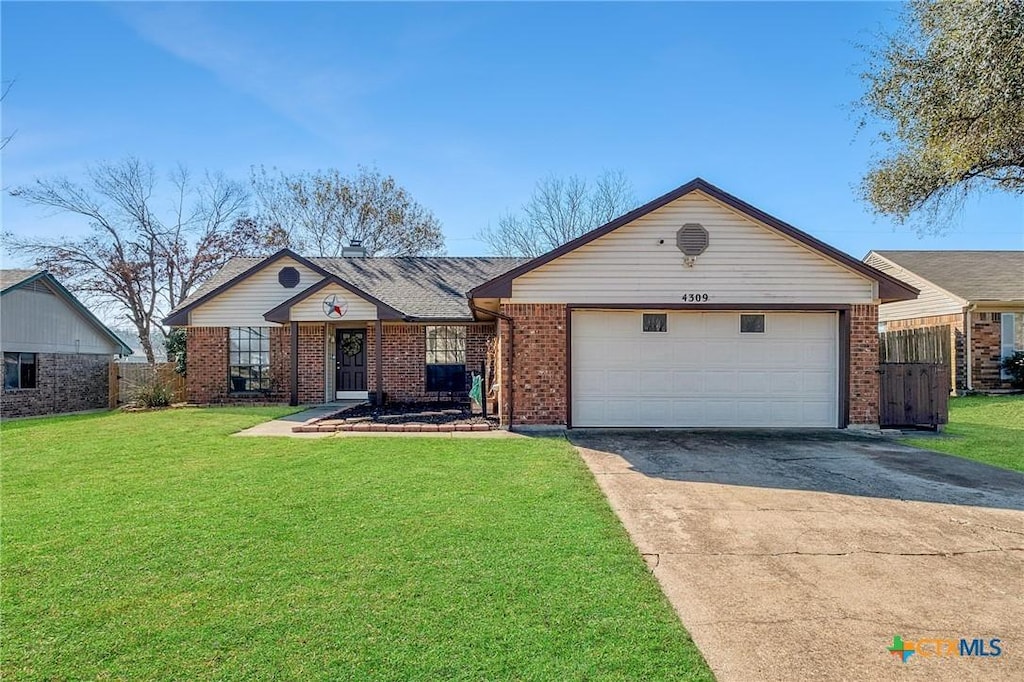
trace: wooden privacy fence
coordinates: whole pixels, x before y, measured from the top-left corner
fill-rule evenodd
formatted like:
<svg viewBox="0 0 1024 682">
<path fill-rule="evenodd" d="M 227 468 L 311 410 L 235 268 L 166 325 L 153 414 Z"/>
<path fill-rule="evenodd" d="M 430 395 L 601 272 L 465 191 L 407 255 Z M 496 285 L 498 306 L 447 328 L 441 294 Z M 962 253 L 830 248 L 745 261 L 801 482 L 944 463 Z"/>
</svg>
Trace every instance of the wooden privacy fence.
<svg viewBox="0 0 1024 682">
<path fill-rule="evenodd" d="M 939 364 L 949 366 L 952 358 L 950 325 L 882 332 L 879 335 L 879 360 L 883 363 L 920 363 Z"/>
<path fill-rule="evenodd" d="M 173 402 L 186 402 L 186 388 L 185 377 L 174 371 L 175 362 L 151 364 L 135 363 L 111 363 L 110 370 L 110 407 L 113 408 L 131 401 L 135 392 L 141 388 L 155 383 L 159 383 L 171 389 L 173 396 Z"/>
<path fill-rule="evenodd" d="M 880 413 L 879 418 L 881 427 L 926 426 L 936 428 L 948 422 L 948 407 L 950 372 L 948 365 L 932 363 L 884 363 L 880 363 Z"/>
</svg>

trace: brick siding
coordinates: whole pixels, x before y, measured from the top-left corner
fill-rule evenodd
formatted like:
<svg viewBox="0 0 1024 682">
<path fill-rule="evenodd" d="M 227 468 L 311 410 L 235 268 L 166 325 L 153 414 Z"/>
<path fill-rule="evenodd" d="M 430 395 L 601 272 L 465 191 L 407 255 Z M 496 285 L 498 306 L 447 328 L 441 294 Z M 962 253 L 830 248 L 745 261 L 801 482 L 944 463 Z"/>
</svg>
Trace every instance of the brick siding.
<svg viewBox="0 0 1024 682">
<path fill-rule="evenodd" d="M 420 402 L 436 399 L 436 394 L 426 392 L 425 373 L 426 351 L 426 324 L 382 324 L 383 390 L 388 400 L 394 402 Z M 491 323 L 467 325 L 466 368 L 468 372 L 478 371 L 486 355 L 487 343 L 495 336 L 495 326 Z M 375 355 L 376 345 L 374 324 L 367 325 L 367 389 L 372 394 L 377 388 Z"/>
<path fill-rule="evenodd" d="M 508 423 L 508 398 L 510 391 L 513 397 L 512 425 L 565 425 L 567 406 L 565 377 L 566 363 L 566 306 L 562 304 L 502 304 L 502 312 L 514 319 L 514 367 L 509 367 L 509 331 L 507 321 L 500 324 L 502 415 L 502 423 Z"/>
<path fill-rule="evenodd" d="M 109 371 L 111 356 L 98 354 L 69 354 L 37 353 L 36 358 L 37 381 L 34 389 L 3 390 L 0 400 L 0 416 L 5 418 L 44 415 L 107 408 L 109 404 Z"/>
<path fill-rule="evenodd" d="M 188 367 L 186 382 L 189 402 L 204 404 L 248 402 L 286 402 L 290 400 L 290 372 L 291 338 L 290 324 L 270 329 L 271 389 L 265 394 L 233 394 L 228 391 L 228 327 L 192 327 L 187 329 Z M 415 401 L 433 400 L 436 395 L 425 392 L 426 324 L 383 324 L 383 388 L 390 401 Z M 299 382 L 298 399 L 301 404 L 315 404 L 325 402 L 326 334 L 334 332 L 323 325 L 299 325 Z M 494 324 L 467 324 L 467 370 L 477 372 L 486 354 L 486 345 L 495 333 Z M 373 323 L 368 323 L 366 333 L 367 390 L 372 394 L 376 389 L 376 341 Z"/>
<path fill-rule="evenodd" d="M 879 422 L 879 390 L 878 309 L 877 305 L 853 305 L 850 312 L 849 421 L 851 425 L 877 426 Z"/>
<path fill-rule="evenodd" d="M 1001 312 L 972 312 L 971 342 L 972 346 L 972 389 L 980 391 L 1002 390 L 1011 389 L 1013 384 L 1001 379 Z"/>
</svg>

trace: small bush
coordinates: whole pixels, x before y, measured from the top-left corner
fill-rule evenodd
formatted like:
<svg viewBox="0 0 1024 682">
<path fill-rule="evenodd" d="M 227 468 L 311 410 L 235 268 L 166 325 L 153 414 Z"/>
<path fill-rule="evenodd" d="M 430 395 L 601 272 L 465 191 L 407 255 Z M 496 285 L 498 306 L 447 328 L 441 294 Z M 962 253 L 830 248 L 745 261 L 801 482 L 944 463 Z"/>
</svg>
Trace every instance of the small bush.
<svg viewBox="0 0 1024 682">
<path fill-rule="evenodd" d="M 173 398 L 173 391 L 167 386 L 159 382 L 152 382 L 137 388 L 132 397 L 133 402 L 142 407 L 150 408 L 161 407 L 166 407 L 172 404 Z"/>
<path fill-rule="evenodd" d="M 1001 363 L 1002 369 L 1010 375 L 1012 385 L 1016 388 L 1024 389 L 1024 351 L 1016 351 L 1011 355 L 1003 359 Z"/>
</svg>

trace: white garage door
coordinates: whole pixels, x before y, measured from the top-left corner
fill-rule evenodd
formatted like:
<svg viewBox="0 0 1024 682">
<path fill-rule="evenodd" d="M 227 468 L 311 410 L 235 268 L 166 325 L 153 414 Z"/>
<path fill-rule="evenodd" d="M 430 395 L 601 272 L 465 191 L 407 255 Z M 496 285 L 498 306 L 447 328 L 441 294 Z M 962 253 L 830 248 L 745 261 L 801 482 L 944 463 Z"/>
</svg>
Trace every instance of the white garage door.
<svg viewBox="0 0 1024 682">
<path fill-rule="evenodd" d="M 836 427 L 838 422 L 838 322 L 836 313 L 762 313 L 725 312 L 587 311 L 573 311 L 572 324 L 571 380 L 573 426 L 672 427 Z M 665 316 L 648 318 L 649 331 L 644 331 L 644 314 Z M 748 316 L 741 332 L 741 316 Z"/>
</svg>

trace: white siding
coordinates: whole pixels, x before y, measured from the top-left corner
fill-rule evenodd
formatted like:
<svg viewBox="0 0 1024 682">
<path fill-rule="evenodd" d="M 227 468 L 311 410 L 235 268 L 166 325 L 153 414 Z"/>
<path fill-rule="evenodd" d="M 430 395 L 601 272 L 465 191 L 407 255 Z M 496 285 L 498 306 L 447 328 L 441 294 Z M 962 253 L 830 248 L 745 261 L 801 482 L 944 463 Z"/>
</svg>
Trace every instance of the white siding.
<svg viewBox="0 0 1024 682">
<path fill-rule="evenodd" d="M 765 227 L 700 193 L 691 193 L 513 280 L 511 302 L 630 303 L 682 303 L 684 295 L 708 293 L 707 303 L 871 303 L 874 299 L 874 282 Z M 692 268 L 683 266 L 683 255 L 676 246 L 676 232 L 685 222 L 701 223 L 710 233 L 709 247 Z"/>
<path fill-rule="evenodd" d="M 350 320 L 377 320 L 377 312 L 376 305 L 367 301 L 356 294 L 340 286 L 332 284 L 319 291 L 312 294 L 305 300 L 300 302 L 291 308 L 290 320 L 295 321 L 338 322 Z M 331 296 L 337 296 L 339 300 L 344 302 L 346 311 L 342 317 L 329 317 L 324 310 L 324 301 Z"/>
<path fill-rule="evenodd" d="M 5 351 L 60 353 L 116 354 L 120 348 L 84 316 L 57 294 L 23 289 L 17 289 L 4 295 L 0 304 L 0 344 Z"/>
<path fill-rule="evenodd" d="M 284 258 L 258 272 L 191 311 L 189 319 L 190 326 L 224 326 L 231 327 L 254 326 L 279 326 L 265 320 L 263 315 L 281 303 L 322 280 L 322 276 L 292 259 Z M 278 281 L 279 270 L 287 266 L 295 267 L 300 274 L 300 284 L 294 288 L 285 288 Z"/>
<path fill-rule="evenodd" d="M 936 286 L 887 259 L 873 252 L 865 259 L 866 263 L 920 290 L 918 298 L 914 300 L 882 304 L 879 308 L 879 322 L 956 314 L 961 313 L 966 301 Z"/>
</svg>

